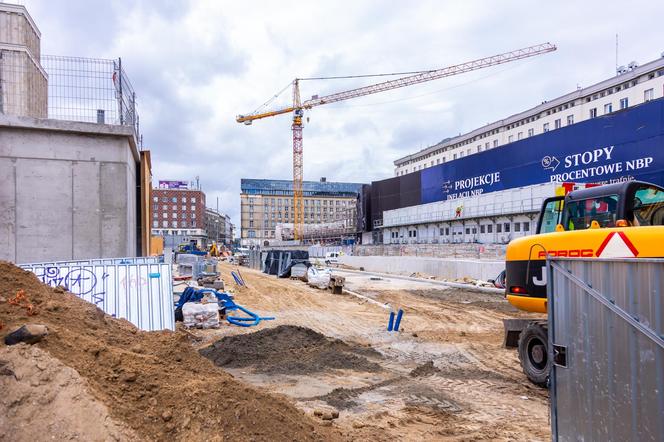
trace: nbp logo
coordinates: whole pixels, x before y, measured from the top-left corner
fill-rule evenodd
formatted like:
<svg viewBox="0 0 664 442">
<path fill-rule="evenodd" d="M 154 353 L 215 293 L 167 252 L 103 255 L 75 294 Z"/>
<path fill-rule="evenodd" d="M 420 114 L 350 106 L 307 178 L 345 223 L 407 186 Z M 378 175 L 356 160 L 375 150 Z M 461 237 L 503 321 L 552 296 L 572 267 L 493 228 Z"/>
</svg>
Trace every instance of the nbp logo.
<svg viewBox="0 0 664 442">
<path fill-rule="evenodd" d="M 546 155 L 548 156 L 543 157 L 541 162 L 542 166 L 545 170 L 549 169 L 555 172 L 560 163 L 560 161 L 554 156 L 550 156 Z"/>
</svg>

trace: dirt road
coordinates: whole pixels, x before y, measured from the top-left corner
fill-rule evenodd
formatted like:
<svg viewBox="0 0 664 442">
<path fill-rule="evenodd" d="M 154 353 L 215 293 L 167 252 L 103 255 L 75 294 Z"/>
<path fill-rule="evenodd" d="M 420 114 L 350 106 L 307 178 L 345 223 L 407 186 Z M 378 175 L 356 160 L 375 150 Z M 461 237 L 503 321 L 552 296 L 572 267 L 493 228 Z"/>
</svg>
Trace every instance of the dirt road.
<svg viewBox="0 0 664 442">
<path fill-rule="evenodd" d="M 515 351 L 502 348 L 502 318 L 524 315 L 511 308 L 501 297 L 403 280 L 372 280 L 369 276 L 347 273 L 347 288 L 404 312 L 400 333 L 386 332 L 389 309 L 348 295 L 337 295 L 308 287 L 303 282 L 280 279 L 242 268 L 247 287 L 235 287 L 230 271 L 238 268 L 223 263 L 220 267 L 225 281 L 235 290 L 237 302 L 253 311 L 276 319 L 248 329 L 229 326 L 216 330 L 196 331 L 202 348 L 225 336 L 248 333 L 282 325 L 301 326 L 348 344 L 350 349 L 373 349 L 375 354 L 365 351 L 361 355 L 380 366 L 380 370 L 364 370 L 361 365 L 346 369 L 322 370 L 295 375 L 273 370 L 267 374 L 251 366 L 227 369 L 232 374 L 268 391 L 288 395 L 304 411 L 335 409 L 341 414 L 334 424 L 353 439 L 392 440 L 546 440 L 550 438 L 548 419 L 548 397 L 546 391 L 531 385 L 521 371 Z M 303 351 L 310 352 L 310 346 L 293 351 Z M 286 348 L 285 340 L 274 339 Z"/>
</svg>

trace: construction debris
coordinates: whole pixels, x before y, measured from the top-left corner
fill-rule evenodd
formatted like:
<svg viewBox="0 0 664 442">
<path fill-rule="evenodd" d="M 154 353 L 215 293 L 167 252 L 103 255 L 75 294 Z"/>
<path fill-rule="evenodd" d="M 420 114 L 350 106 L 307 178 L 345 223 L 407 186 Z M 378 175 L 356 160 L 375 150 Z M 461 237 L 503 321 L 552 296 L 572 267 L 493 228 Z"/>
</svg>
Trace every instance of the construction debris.
<svg viewBox="0 0 664 442">
<path fill-rule="evenodd" d="M 5 337 L 4 341 L 6 345 L 15 345 L 22 342 L 28 344 L 35 344 L 48 335 L 48 330 L 46 326 L 38 324 L 26 324 L 10 333 Z"/>
</svg>

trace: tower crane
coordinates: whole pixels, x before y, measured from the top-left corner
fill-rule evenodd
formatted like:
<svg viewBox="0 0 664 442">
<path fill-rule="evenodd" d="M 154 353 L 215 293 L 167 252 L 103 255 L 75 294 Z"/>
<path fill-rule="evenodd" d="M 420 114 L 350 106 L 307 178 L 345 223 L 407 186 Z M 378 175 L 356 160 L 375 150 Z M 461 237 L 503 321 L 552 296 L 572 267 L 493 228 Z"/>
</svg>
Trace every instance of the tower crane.
<svg viewBox="0 0 664 442">
<path fill-rule="evenodd" d="M 323 96 L 314 95 L 311 99 L 301 102 L 299 84 L 302 79 L 295 78 L 292 83 L 292 105 L 278 109 L 265 112 L 256 111 L 250 114 L 236 116 L 236 122 L 251 125 L 252 121 L 292 112 L 293 161 L 293 199 L 294 221 L 294 236 L 296 240 L 303 239 L 304 208 L 303 203 L 303 162 L 302 123 L 304 111 L 319 106 L 426 82 L 446 77 L 452 76 L 551 52 L 557 50 L 556 46 L 550 43 L 536 45 L 475 60 L 439 69 L 417 72 L 395 79 Z"/>
</svg>

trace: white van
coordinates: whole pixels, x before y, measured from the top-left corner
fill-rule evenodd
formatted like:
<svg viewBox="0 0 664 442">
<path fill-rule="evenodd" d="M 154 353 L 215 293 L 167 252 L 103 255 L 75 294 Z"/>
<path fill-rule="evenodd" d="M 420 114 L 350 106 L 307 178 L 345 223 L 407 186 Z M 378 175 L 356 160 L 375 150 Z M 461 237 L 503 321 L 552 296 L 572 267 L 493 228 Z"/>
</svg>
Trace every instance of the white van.
<svg viewBox="0 0 664 442">
<path fill-rule="evenodd" d="M 325 263 L 329 265 L 330 264 L 336 264 L 340 261 L 338 259 L 340 255 L 340 252 L 327 252 L 325 256 Z"/>
</svg>

